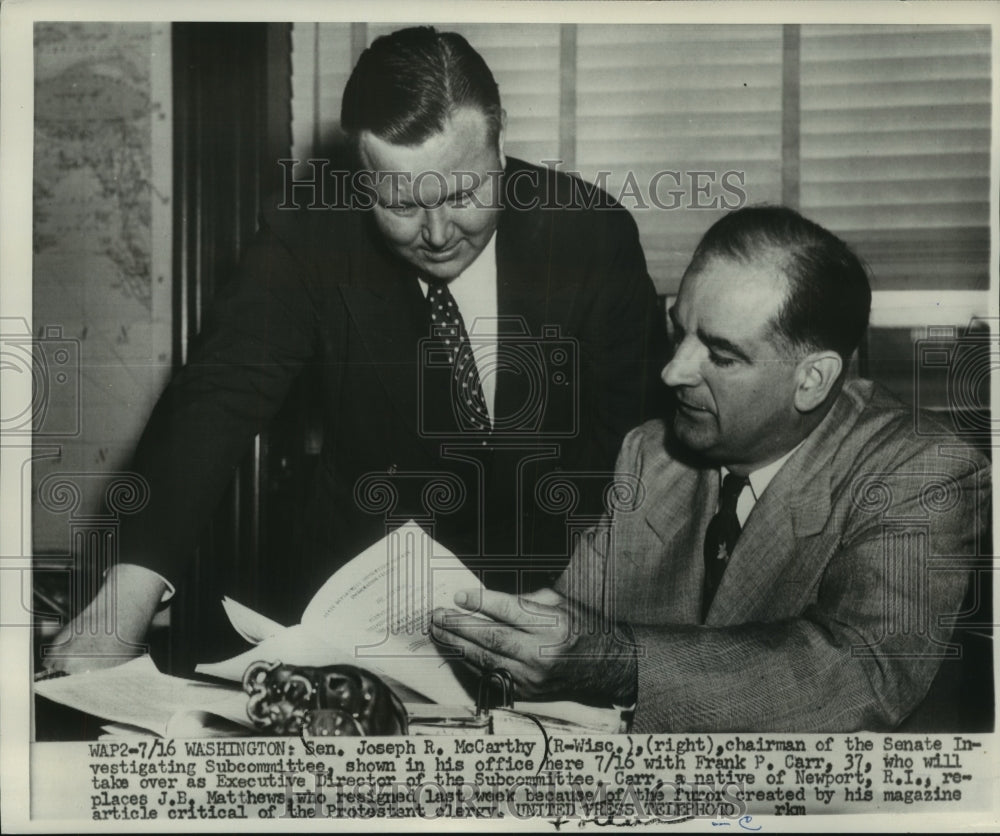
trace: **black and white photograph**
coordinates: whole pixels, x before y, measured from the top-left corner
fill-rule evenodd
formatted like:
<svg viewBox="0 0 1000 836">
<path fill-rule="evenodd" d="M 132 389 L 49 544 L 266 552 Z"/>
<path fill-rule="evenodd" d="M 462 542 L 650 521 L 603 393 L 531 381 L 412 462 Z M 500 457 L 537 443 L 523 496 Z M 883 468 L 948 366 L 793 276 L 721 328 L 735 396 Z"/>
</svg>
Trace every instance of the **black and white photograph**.
<svg viewBox="0 0 1000 836">
<path fill-rule="evenodd" d="M 807 830 L 992 830 L 1000 826 L 996 794 L 994 411 L 1000 369 L 995 65 L 1000 9 L 993 3 L 520 2 L 201 4 L 27 2 L 2 6 L 0 251 L 2 663 L 0 790 L 5 832 L 148 830 L 582 830 L 617 827 L 710 831 Z"/>
</svg>

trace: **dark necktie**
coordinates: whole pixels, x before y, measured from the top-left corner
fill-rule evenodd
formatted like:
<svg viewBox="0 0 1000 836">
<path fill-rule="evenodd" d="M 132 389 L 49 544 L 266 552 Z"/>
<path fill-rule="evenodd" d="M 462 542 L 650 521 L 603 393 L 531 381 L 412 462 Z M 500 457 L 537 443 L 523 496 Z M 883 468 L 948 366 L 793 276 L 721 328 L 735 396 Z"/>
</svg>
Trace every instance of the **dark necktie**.
<svg viewBox="0 0 1000 836">
<path fill-rule="evenodd" d="M 741 531 L 741 526 L 736 512 L 738 499 L 743 489 L 749 482 L 747 477 L 729 473 L 725 477 L 722 484 L 719 509 L 707 527 L 704 544 L 705 578 L 702 617 L 706 616 Z"/>
<path fill-rule="evenodd" d="M 486 430 L 490 428 L 490 420 L 478 370 L 461 314 L 447 284 L 430 284 L 427 298 L 431 309 L 431 325 L 434 336 L 440 340 L 448 350 L 452 371 L 452 385 L 449 400 L 458 430 Z"/>
</svg>

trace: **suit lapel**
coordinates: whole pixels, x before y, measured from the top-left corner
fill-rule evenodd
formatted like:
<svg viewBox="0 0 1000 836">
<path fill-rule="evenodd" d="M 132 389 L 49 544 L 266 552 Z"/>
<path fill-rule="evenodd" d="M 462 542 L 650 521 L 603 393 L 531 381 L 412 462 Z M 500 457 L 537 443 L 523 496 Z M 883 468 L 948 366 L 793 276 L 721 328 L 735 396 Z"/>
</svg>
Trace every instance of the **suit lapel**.
<svg viewBox="0 0 1000 836">
<path fill-rule="evenodd" d="M 498 316 L 519 316 L 532 319 L 541 309 L 537 301 L 545 298 L 545 260 L 542 256 L 544 216 L 537 211 L 523 211 L 514 196 L 506 192 L 510 183 L 511 164 L 505 172 L 503 188 L 503 206 L 498 223 L 496 248 L 498 292 Z"/>
<path fill-rule="evenodd" d="M 498 224 L 497 237 L 498 315 L 523 317 L 536 335 L 541 324 L 564 322 L 569 319 L 581 281 L 574 267 L 574 253 L 559 251 L 558 218 L 573 210 L 545 210 L 537 206 L 531 209 L 524 208 L 526 201 L 525 194 L 507 194 Z M 543 181 L 535 194 L 528 197 L 527 202 L 534 198 L 540 203 L 545 200 L 548 191 Z M 513 166 L 509 165 L 506 173 L 504 189 L 506 190 Z M 522 190 L 527 182 L 522 178 L 517 185 Z"/>
<path fill-rule="evenodd" d="M 830 412 L 812 434 L 772 480 L 748 518 L 729 562 L 706 619 L 707 624 L 720 626 L 747 622 L 776 607 L 792 606 L 795 598 L 809 592 L 820 563 L 825 560 L 825 550 L 807 544 L 825 529 L 831 513 L 831 459 L 853 428 L 863 404 L 852 388 L 843 392 Z"/>
<path fill-rule="evenodd" d="M 660 547 L 648 553 L 647 558 L 652 564 L 640 576 L 649 579 L 644 588 L 631 590 L 639 606 L 639 617 L 688 623 L 700 620 L 701 597 L 704 575 L 702 548 L 703 534 L 718 502 L 718 474 L 711 470 L 698 470 L 673 462 L 663 474 L 646 480 L 647 487 L 654 484 L 659 488 L 647 497 L 646 524 L 660 541 Z"/>
<path fill-rule="evenodd" d="M 521 193 L 515 201 L 513 195 L 505 194 L 504 205 L 498 224 L 496 249 L 497 267 L 497 301 L 500 330 L 498 345 L 502 369 L 517 370 L 521 362 L 509 353 L 519 343 L 544 337 L 543 326 L 558 325 L 572 321 L 579 282 L 566 271 L 567 255 L 561 253 L 554 262 L 553 246 L 554 212 L 520 208 L 531 200 Z M 496 415 L 515 415 L 523 405 L 523 381 L 502 373 L 497 375 Z M 504 183 L 506 191 L 513 165 L 509 162 Z M 523 191 L 528 182 L 522 178 L 517 187 Z M 541 183 L 536 197 L 544 195 L 544 183 Z M 563 339 L 568 336 L 564 327 L 560 335 Z M 506 353 L 511 362 L 502 361 Z"/>
<path fill-rule="evenodd" d="M 788 575 L 804 568 L 793 564 L 802 557 L 794 546 L 795 539 L 789 510 L 793 494 L 792 480 L 788 478 L 785 466 L 769 485 L 749 516 L 727 566 L 706 618 L 706 623 L 713 626 L 744 623 L 761 610 L 761 604 L 770 600 L 775 589 L 788 579 Z M 818 495 L 823 492 L 814 487 L 807 490 Z"/>
<path fill-rule="evenodd" d="M 414 427 L 419 408 L 419 342 L 428 336 L 423 297 L 416 279 L 404 265 L 385 251 L 376 238 L 370 246 L 359 247 L 356 268 L 351 271 L 351 283 L 341 285 L 340 291 L 371 361 L 372 371 L 381 381 L 389 399 L 393 403 L 405 425 Z M 372 229 L 366 228 L 367 235 L 378 235 Z"/>
</svg>

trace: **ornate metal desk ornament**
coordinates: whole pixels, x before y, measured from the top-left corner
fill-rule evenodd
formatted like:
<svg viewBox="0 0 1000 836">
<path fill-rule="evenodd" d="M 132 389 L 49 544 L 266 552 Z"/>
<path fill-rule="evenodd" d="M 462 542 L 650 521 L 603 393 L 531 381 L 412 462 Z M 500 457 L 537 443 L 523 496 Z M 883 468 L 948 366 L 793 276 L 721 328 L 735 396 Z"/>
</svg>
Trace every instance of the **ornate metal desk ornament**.
<svg viewBox="0 0 1000 836">
<path fill-rule="evenodd" d="M 376 676 L 353 666 L 339 665 L 320 667 L 294 666 L 278 663 L 256 662 L 247 669 L 243 678 L 243 688 L 250 696 L 247 711 L 257 728 L 276 734 L 319 736 L 401 735 L 408 732 L 407 714 L 398 697 Z"/>
</svg>

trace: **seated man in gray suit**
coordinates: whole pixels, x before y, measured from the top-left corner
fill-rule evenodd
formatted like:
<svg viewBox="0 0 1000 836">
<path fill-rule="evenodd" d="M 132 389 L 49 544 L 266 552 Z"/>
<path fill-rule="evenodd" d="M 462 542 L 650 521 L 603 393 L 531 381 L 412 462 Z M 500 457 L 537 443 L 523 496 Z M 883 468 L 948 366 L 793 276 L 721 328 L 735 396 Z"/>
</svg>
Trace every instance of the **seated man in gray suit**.
<svg viewBox="0 0 1000 836">
<path fill-rule="evenodd" d="M 925 697 L 950 638 L 941 616 L 958 612 L 969 581 L 960 560 L 975 553 L 990 507 L 989 468 L 980 455 L 956 439 L 915 435 L 913 412 L 869 381 L 846 378 L 847 364 L 867 328 L 871 296 L 865 269 L 848 247 L 828 231 L 786 208 L 758 207 L 733 212 L 711 227 L 696 250 L 670 314 L 676 349 L 661 376 L 676 400 L 671 419 L 648 421 L 625 437 L 617 465 L 625 497 L 599 527 L 582 538 L 569 567 L 552 589 L 521 600 L 488 591 L 480 602 L 458 595 L 455 603 L 491 617 L 487 620 L 443 608 L 434 612 L 435 636 L 480 668 L 506 667 L 525 698 L 565 697 L 635 706 L 635 729 L 650 732 L 737 730 L 830 731 L 894 728 Z"/>
</svg>

